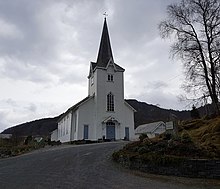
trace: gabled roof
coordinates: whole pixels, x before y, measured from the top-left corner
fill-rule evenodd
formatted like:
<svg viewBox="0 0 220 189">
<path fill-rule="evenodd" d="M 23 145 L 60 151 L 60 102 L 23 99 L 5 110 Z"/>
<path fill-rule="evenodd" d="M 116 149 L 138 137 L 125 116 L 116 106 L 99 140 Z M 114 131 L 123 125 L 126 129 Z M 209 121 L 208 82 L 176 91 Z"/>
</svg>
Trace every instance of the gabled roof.
<svg viewBox="0 0 220 189">
<path fill-rule="evenodd" d="M 118 120 L 117 121 L 114 117 L 110 116 L 108 117 L 102 121 L 102 123 L 106 123 L 110 121 L 119 123 Z"/>
<path fill-rule="evenodd" d="M 92 71 L 94 71 L 97 65 L 95 62 L 91 62 L 91 67 Z"/>
<path fill-rule="evenodd" d="M 124 72 L 125 70 L 125 69 L 115 63 L 114 64 L 116 68 L 118 70 L 116 71 L 120 71 Z"/>
<path fill-rule="evenodd" d="M 108 30 L 106 18 L 105 17 L 104 22 L 103 29 L 101 39 L 98 55 L 97 60 L 97 67 L 104 67 L 104 69 L 107 65 L 109 61 L 110 60 L 114 62 L 111 46 L 110 41 Z"/>
<path fill-rule="evenodd" d="M 107 69 L 107 67 L 99 67 L 98 68 L 97 63 L 93 62 L 91 62 L 90 67 L 89 77 L 88 75 L 89 78 L 93 72 L 94 74 L 94 71 L 97 69 L 95 68 L 103 69 Z M 126 70 L 117 64 L 115 63 L 114 62 L 114 66 L 116 70 L 114 71 L 123 72 Z"/>
<path fill-rule="evenodd" d="M 135 130 L 135 134 L 148 133 L 152 133 L 159 127 L 164 125 L 165 127 L 165 123 L 162 121 L 158 121 L 160 122 L 155 122 L 147 124 L 139 125 Z"/>
<path fill-rule="evenodd" d="M 68 109 L 66 112 L 62 114 L 60 118 L 59 118 L 57 122 L 61 121 L 70 111 L 75 110 L 84 103 L 88 101 L 94 97 L 95 96 L 88 96 L 82 100 Z"/>
<path fill-rule="evenodd" d="M 124 102 L 126 106 L 127 105 L 132 111 L 133 109 L 133 112 L 137 112 L 135 108 L 133 107 L 125 100 Z"/>
</svg>

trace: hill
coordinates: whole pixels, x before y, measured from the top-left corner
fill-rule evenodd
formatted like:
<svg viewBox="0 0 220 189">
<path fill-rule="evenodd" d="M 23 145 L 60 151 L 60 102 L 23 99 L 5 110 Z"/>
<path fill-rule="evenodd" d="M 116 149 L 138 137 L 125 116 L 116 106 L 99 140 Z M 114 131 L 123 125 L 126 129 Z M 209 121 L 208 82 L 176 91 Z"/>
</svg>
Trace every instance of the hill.
<svg viewBox="0 0 220 189">
<path fill-rule="evenodd" d="M 58 117 L 50 118 L 45 118 L 37 120 L 32 121 L 15 126 L 11 127 L 7 129 L 2 132 L 4 134 L 12 134 L 16 136 L 30 136 L 28 135 L 37 136 L 49 136 L 50 132 L 51 132 L 57 128 L 57 120 L 58 120 L 60 116 L 56 116 Z"/>
<path fill-rule="evenodd" d="M 134 99 L 129 99 L 131 100 L 125 100 L 137 111 L 135 114 L 135 127 L 142 124 L 149 123 L 157 121 L 168 121 L 171 119 L 186 120 L 191 119 L 190 112 L 191 111 L 181 111 L 169 109 L 164 109 L 154 105 L 148 104 L 144 102 L 140 102 Z"/>
<path fill-rule="evenodd" d="M 135 114 L 135 127 L 136 127 L 141 124 L 148 123 L 161 120 L 166 121 L 174 117 L 179 120 L 185 120 L 190 119 L 190 111 L 180 111 L 164 109 L 159 107 L 142 102 L 137 101 L 137 100 L 132 99 L 130 100 L 126 100 L 131 106 L 135 108 L 137 112 Z M 51 131 L 55 130 L 57 127 L 57 121 L 61 115 L 58 116 L 53 118 L 46 118 L 33 121 L 32 121 L 18 125 L 11 127 L 3 131 L 2 133 L 7 134 L 13 134 L 17 136 L 26 136 L 30 135 L 34 136 L 39 135 L 47 136 L 49 135 Z"/>
</svg>

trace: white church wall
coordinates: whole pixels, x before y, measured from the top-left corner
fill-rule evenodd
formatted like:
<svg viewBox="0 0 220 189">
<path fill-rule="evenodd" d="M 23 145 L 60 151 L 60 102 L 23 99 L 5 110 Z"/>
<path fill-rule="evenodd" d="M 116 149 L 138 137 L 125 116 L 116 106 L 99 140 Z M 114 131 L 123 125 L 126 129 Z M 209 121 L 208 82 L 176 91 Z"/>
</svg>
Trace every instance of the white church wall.
<svg viewBox="0 0 220 189">
<path fill-rule="evenodd" d="M 96 91 L 95 92 L 97 81 L 97 73 L 96 72 L 92 73 L 92 74 L 89 79 L 88 84 L 89 86 L 88 87 L 89 91 L 88 92 L 89 96 L 93 96 Z"/>
<path fill-rule="evenodd" d="M 78 137 L 77 133 L 78 129 L 77 127 L 78 123 L 78 110 L 72 111 L 72 112 L 71 116 L 72 114 L 71 123 L 71 135 L 70 140 L 72 141 L 77 140 L 77 135 Z"/>
<path fill-rule="evenodd" d="M 123 110 L 122 110 L 120 115 L 121 119 L 122 120 L 123 120 L 121 128 L 121 137 L 124 138 L 125 136 L 125 127 L 128 127 L 129 129 L 129 140 L 134 140 L 135 136 L 134 135 L 134 111 L 124 103 L 123 106 Z"/>
<path fill-rule="evenodd" d="M 95 99 L 97 103 L 97 138 L 102 138 L 104 134 L 105 136 L 106 134 L 106 130 L 105 125 L 101 124 L 103 123 L 101 122 L 110 116 L 113 117 L 120 122 L 119 126 L 116 125 L 115 130 L 116 128 L 116 132 L 115 135 L 116 139 L 123 139 L 125 136 L 125 127 L 129 127 L 129 131 L 130 139 L 134 138 L 134 112 L 129 107 L 124 104 L 124 93 L 123 76 L 123 72 L 116 72 L 111 68 L 113 67 L 109 67 L 107 71 L 105 70 L 100 69 L 96 70 L 97 72 L 97 77 L 98 81 L 96 95 L 97 95 Z M 114 112 L 107 112 L 107 93 L 108 95 L 110 91 L 114 96 Z M 114 80 L 113 78 L 113 83 L 112 81 L 108 81 L 108 74 L 113 74 Z"/>
<path fill-rule="evenodd" d="M 71 129 L 71 121 L 72 115 L 71 117 L 71 112 L 68 112 L 70 113 L 66 113 L 68 114 L 66 115 L 59 121 L 58 126 L 58 140 L 60 140 L 62 142 L 68 142 L 70 141 Z"/>
<path fill-rule="evenodd" d="M 129 134 L 130 140 L 133 140 L 134 136 L 134 112 L 128 107 L 124 104 L 124 103 L 120 105 L 118 109 L 116 109 L 114 113 L 112 111 L 111 113 L 106 111 L 102 113 L 100 112 L 96 115 L 100 115 L 101 116 L 97 116 L 97 136 L 98 138 L 102 138 L 104 134 L 106 137 L 106 129 L 105 124 L 102 123 L 106 118 L 111 117 L 115 118 L 115 120 L 118 120 L 120 124 L 118 126 L 116 123 L 116 128 L 115 126 L 116 131 L 115 135 L 117 140 L 122 139 L 124 139 L 125 135 L 125 127 L 129 127 Z"/>
<path fill-rule="evenodd" d="M 99 80 L 97 84 L 96 94 L 96 98 L 98 96 L 97 104 L 99 113 L 99 112 L 101 113 L 106 112 L 106 105 L 107 95 L 111 91 L 114 96 L 116 110 L 117 109 L 121 108 L 116 106 L 122 104 L 124 100 L 123 97 L 123 84 L 122 86 L 123 80 L 123 73 L 121 72 L 115 72 L 114 75 L 114 80 L 113 82 L 107 81 L 108 74 L 107 74 L 106 70 L 97 69 L 97 79 Z"/>
<path fill-rule="evenodd" d="M 78 122 L 78 128 L 77 135 L 78 133 L 77 140 L 81 140 L 84 139 L 84 125 L 88 125 L 88 139 L 91 140 L 96 140 L 96 136 L 95 121 L 95 114 L 94 107 L 95 107 L 94 103 L 94 99 L 92 98 L 85 103 L 80 106 L 78 110 L 79 111 Z"/>
<path fill-rule="evenodd" d="M 108 74 L 109 72 L 105 70 L 101 69 L 97 69 L 97 76 L 96 76 L 98 81 L 97 84 L 96 95 L 98 95 L 100 99 L 99 98 L 100 102 L 103 101 L 105 102 L 106 96 L 109 92 L 112 92 L 116 98 L 114 99 L 123 101 L 124 96 L 123 91 L 124 91 L 123 84 L 123 72 L 116 72 L 112 73 L 114 77 L 113 81 L 108 81 Z"/>
</svg>

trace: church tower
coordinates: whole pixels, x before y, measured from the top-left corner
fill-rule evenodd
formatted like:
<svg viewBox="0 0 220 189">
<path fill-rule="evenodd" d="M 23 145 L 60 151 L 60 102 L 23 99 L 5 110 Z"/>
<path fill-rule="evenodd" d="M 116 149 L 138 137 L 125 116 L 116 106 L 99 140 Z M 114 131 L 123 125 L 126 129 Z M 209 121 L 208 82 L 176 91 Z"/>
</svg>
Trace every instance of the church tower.
<svg viewBox="0 0 220 189">
<path fill-rule="evenodd" d="M 100 44 L 98 52 L 97 61 L 95 62 L 91 62 L 90 66 L 90 70 L 88 78 L 89 80 L 88 84 L 89 92 L 89 96 L 94 96 L 95 106 L 96 125 L 102 128 L 102 135 L 106 138 L 112 139 L 113 138 L 118 138 L 117 133 L 121 133 L 120 130 L 126 116 L 122 114 L 124 114 L 124 107 L 126 102 L 124 100 L 124 80 L 123 75 L 125 70 L 117 64 L 114 61 L 110 40 L 107 24 L 106 18 L 105 18 L 102 32 Z M 128 136 L 129 131 L 126 131 Z M 120 138 L 124 138 L 121 135 Z M 122 135 L 125 136 L 125 133 Z M 116 130 L 118 129 L 118 132 Z"/>
<path fill-rule="evenodd" d="M 119 86 L 122 97 L 123 99 L 124 97 L 123 74 L 125 70 L 121 67 L 119 65 L 115 64 L 111 47 L 110 39 L 108 31 L 107 22 L 105 17 L 101 38 L 97 60 L 96 62 L 91 62 L 90 66 L 90 70 L 88 78 L 89 80 L 89 96 L 96 95 L 98 95 L 100 86 L 107 88 L 111 86 L 113 87 L 113 83 L 117 82 L 116 83 L 115 86 L 120 83 L 123 86 Z M 114 76 L 116 77 L 119 75 L 123 76 L 119 80 L 115 80 Z M 103 75 L 98 74 L 97 76 L 97 72 L 103 73 L 104 74 L 105 72 L 105 76 Z M 106 78 L 102 78 L 103 80 L 97 79 L 103 76 Z M 122 74 L 117 74 L 115 73 L 119 72 Z M 102 91 L 103 91 L 104 88 L 102 88 Z M 108 82 L 103 82 L 106 81 Z"/>
</svg>

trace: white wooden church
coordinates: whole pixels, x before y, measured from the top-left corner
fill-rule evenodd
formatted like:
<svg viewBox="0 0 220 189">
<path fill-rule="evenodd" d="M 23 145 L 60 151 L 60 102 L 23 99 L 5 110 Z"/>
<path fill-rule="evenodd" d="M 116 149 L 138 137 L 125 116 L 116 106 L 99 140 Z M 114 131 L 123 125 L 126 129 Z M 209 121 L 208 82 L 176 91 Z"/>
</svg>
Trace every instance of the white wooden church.
<svg viewBox="0 0 220 189">
<path fill-rule="evenodd" d="M 51 140 L 65 142 L 84 139 L 93 140 L 104 139 L 117 140 L 125 138 L 131 140 L 134 138 L 134 115 L 135 109 L 130 106 L 124 99 L 124 82 L 123 75 L 125 70 L 114 62 L 106 20 L 105 17 L 97 61 L 90 63 L 90 69 L 88 79 L 88 96 L 78 103 L 71 107 L 62 115 L 58 121 L 58 129 L 53 131 L 51 135 Z"/>
</svg>

